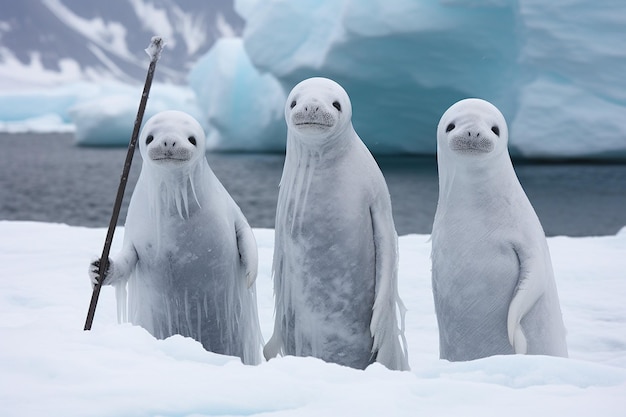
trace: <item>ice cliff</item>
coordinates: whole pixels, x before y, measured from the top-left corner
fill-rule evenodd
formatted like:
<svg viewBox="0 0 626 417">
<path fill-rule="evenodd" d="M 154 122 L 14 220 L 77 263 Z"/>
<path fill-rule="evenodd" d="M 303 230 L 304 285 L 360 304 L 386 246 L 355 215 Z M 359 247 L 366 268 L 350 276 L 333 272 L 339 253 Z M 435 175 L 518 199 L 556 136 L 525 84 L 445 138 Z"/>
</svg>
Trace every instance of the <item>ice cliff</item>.
<svg viewBox="0 0 626 417">
<path fill-rule="evenodd" d="M 234 5 L 246 21 L 243 37 L 245 49 L 257 70 L 273 74 L 286 91 L 302 79 L 316 74 L 333 78 L 343 85 L 352 98 L 354 110 L 353 122 L 362 139 L 376 152 L 434 153 L 436 124 L 447 107 L 461 98 L 478 97 L 492 101 L 504 114 L 510 126 L 510 145 L 514 154 L 532 157 L 626 156 L 626 3 L 619 0 L 592 2 L 581 0 L 544 1 L 540 0 L 415 0 L 269 1 L 239 0 Z"/>
</svg>

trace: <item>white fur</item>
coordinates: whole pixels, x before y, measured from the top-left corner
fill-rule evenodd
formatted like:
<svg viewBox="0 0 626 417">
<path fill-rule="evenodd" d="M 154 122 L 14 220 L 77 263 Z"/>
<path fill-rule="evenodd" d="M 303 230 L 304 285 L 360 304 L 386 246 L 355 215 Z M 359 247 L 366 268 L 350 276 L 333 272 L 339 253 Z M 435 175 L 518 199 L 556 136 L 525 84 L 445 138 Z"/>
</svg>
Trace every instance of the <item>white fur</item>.
<svg viewBox="0 0 626 417">
<path fill-rule="evenodd" d="M 499 354 L 521 353 L 567 356 L 565 333 L 548 247 L 542 227 L 515 174 L 507 148 L 508 132 L 505 118 L 493 105 L 481 99 L 465 99 L 451 106 L 443 115 L 437 128 L 439 179 L 439 197 L 432 235 L 432 269 L 433 289 L 440 336 L 440 354 L 442 358 L 452 360 L 468 360 Z"/>
<path fill-rule="evenodd" d="M 397 237 L 393 223 L 390 198 L 383 176 L 373 158 L 352 127 L 350 101 L 344 89 L 332 80 L 314 77 L 295 86 L 287 99 L 285 114 L 288 127 L 287 151 L 277 206 L 275 251 L 273 264 L 276 313 L 274 333 L 263 352 L 268 359 L 280 353 L 301 356 L 311 356 L 361 369 L 375 360 L 392 369 L 408 369 L 403 325 L 399 330 L 397 314 L 404 319 L 404 308 L 397 292 Z"/>
<path fill-rule="evenodd" d="M 167 111 L 153 116 L 143 127 L 139 140 L 143 163 L 141 173 L 132 196 L 126 221 L 123 249 L 111 262 L 111 268 L 105 282 L 118 288 L 118 310 L 123 317 L 126 312 L 126 286 L 128 282 L 128 320 L 149 330 L 155 337 L 164 338 L 176 333 L 191 337 L 201 342 L 207 350 L 238 356 L 247 364 L 259 364 L 262 341 L 257 312 L 255 282 L 258 266 L 257 249 L 252 231 L 243 214 L 211 170 L 206 160 L 204 131 L 194 119 L 183 112 Z M 148 145 L 148 137 L 154 138 Z"/>
</svg>

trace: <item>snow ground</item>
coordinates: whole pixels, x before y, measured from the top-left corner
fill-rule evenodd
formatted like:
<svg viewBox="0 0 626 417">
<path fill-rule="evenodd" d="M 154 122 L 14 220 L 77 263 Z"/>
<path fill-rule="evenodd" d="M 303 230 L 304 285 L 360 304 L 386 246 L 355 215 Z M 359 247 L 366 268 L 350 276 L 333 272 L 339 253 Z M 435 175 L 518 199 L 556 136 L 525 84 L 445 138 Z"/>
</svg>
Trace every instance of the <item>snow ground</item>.
<svg viewBox="0 0 626 417">
<path fill-rule="evenodd" d="M 42 223 L 1 221 L 0 232 L 0 416 L 294 416 L 508 416 L 625 416 L 626 400 L 626 227 L 616 236 L 576 238 L 560 237 L 548 238 L 568 334 L 570 359 L 533 356 L 498 356 L 470 362 L 452 363 L 438 359 L 438 337 L 430 284 L 430 244 L 427 235 L 409 235 L 400 237 L 400 293 L 408 309 L 406 328 L 411 372 L 394 372 L 375 364 L 363 372 L 308 358 L 281 357 L 254 367 L 242 365 L 239 360 L 206 352 L 194 340 L 177 336 L 159 342 L 139 327 L 116 324 L 114 291 L 110 287 L 103 288 L 92 331 L 82 331 L 91 293 L 86 271 L 89 261 L 101 252 L 106 230 Z M 269 339 L 273 323 L 273 300 L 271 276 L 273 230 L 255 229 L 259 250 L 258 305 L 263 334 Z M 116 233 L 113 254 L 119 248 L 123 234 L 121 227 Z"/>
</svg>

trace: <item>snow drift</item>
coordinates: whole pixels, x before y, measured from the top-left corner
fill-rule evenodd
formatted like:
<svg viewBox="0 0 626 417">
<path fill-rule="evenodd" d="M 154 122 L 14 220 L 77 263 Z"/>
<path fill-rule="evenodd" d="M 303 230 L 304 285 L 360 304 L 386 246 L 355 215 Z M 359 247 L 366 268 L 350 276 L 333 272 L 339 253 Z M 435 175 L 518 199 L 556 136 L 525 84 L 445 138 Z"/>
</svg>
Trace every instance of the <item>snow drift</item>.
<svg viewBox="0 0 626 417">
<path fill-rule="evenodd" d="M 615 236 L 580 238 L 557 237 L 549 239 L 568 337 L 570 359 L 540 356 L 496 356 L 475 361 L 452 363 L 438 359 L 438 337 L 430 280 L 430 244 L 426 235 L 400 236 L 399 290 L 408 309 L 406 325 L 411 372 L 390 371 L 375 363 L 363 372 L 310 358 L 275 358 L 258 366 L 244 366 L 238 359 L 205 352 L 197 341 L 179 336 L 157 341 L 139 326 L 117 325 L 114 290 L 106 286 L 102 291 L 92 331 L 82 331 L 91 292 L 87 271 L 88 262 L 100 251 L 107 230 L 38 223 L 0 221 L 0 414 L 8 416 L 216 416 L 395 416 L 553 416 L 557 415 L 621 417 L 626 406 L 626 313 L 625 308 L 626 228 Z M 271 335 L 274 309 L 271 274 L 274 231 L 255 229 L 259 250 L 258 302 L 261 328 L 266 341 Z M 124 231 L 117 232 L 113 250 L 118 251 Z"/>
</svg>

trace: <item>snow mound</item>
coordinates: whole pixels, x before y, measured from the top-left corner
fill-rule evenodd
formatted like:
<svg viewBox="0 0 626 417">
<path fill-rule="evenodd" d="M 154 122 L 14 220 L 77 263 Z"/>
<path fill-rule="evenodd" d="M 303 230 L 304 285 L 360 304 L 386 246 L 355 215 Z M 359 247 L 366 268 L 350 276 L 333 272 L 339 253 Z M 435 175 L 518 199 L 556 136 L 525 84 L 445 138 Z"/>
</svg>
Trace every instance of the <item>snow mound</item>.
<svg viewBox="0 0 626 417">
<path fill-rule="evenodd" d="M 622 416 L 625 408 L 626 364 L 625 257 L 626 233 L 603 237 L 577 238 L 560 237 L 548 238 L 568 334 L 570 359 L 539 356 L 498 356 L 467 362 L 452 363 L 438 359 L 438 336 L 430 283 L 430 244 L 426 235 L 400 236 L 399 290 L 408 309 L 406 327 L 412 372 L 391 371 L 375 363 L 362 372 L 311 358 L 280 357 L 256 366 L 244 366 L 238 359 L 205 352 L 197 341 L 179 336 L 158 341 L 140 327 L 116 324 L 115 297 L 113 288 L 103 288 L 91 332 L 82 331 L 91 293 L 86 271 L 88 263 L 101 249 L 107 230 L 41 223 L 0 221 L 0 363 L 0 414 L 10 416 L 44 415 L 81 416 L 159 415 L 164 416 L 244 415 L 303 416 L 321 415 L 398 416 L 432 415 L 441 416 L 513 416 L 596 415 L 605 417 Z M 274 309 L 271 273 L 274 231 L 265 229 L 254 229 L 259 247 L 258 305 L 262 331 L 266 340 L 272 332 Z M 123 228 L 117 229 L 112 250 L 120 250 Z"/>
</svg>

